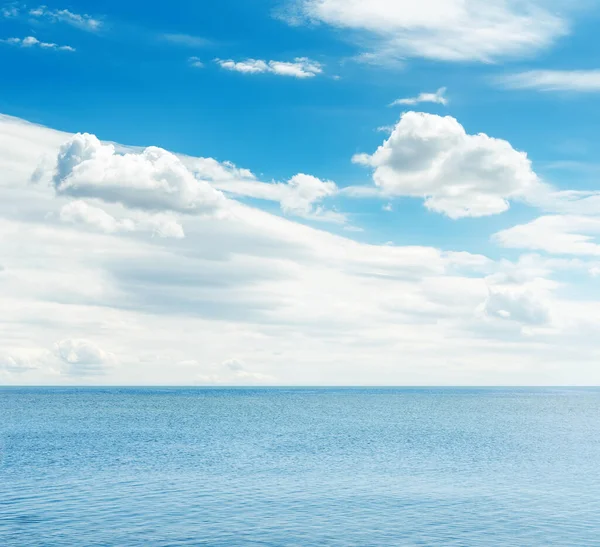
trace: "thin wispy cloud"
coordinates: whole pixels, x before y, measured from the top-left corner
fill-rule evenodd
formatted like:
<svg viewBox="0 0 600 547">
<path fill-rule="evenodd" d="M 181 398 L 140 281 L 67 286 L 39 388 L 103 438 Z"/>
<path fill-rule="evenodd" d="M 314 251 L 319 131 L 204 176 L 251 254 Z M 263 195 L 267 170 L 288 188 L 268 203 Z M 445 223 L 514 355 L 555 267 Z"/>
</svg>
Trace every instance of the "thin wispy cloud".
<svg viewBox="0 0 600 547">
<path fill-rule="evenodd" d="M 505 75 L 495 79 L 496 83 L 508 89 L 527 89 L 543 91 L 561 91 L 584 92 L 600 92 L 600 69 L 595 69 L 591 70 L 535 70 Z"/>
<path fill-rule="evenodd" d="M 231 59 L 226 60 L 216 59 L 215 62 L 224 69 L 245 74 L 253 74 L 268 73 L 299 78 L 311 78 L 323 72 L 322 65 L 318 62 L 309 59 L 305 57 L 298 57 L 292 62 L 272 61 L 268 61 L 256 59 L 248 59 L 237 62 Z"/>
<path fill-rule="evenodd" d="M 38 47 L 42 49 L 73 52 L 76 51 L 73 47 L 66 45 L 59 45 L 55 43 L 43 42 L 32 36 L 30 36 L 23 38 L 16 38 L 16 37 L 0 40 L 0 42 L 19 47 L 26 48 L 31 48 Z"/>
<path fill-rule="evenodd" d="M 431 103 L 440 104 L 446 106 L 449 102 L 447 98 L 445 97 L 446 89 L 445 87 L 441 87 L 434 93 L 420 93 L 417 97 L 401 98 L 396 100 L 391 103 L 390 106 L 405 105 L 416 105 L 422 103 Z"/>
<path fill-rule="evenodd" d="M 550 10 L 546 1 L 509 2 L 504 0 L 408 0 L 362 2 L 355 0 L 290 0 L 285 11 L 278 15 L 292 25 L 323 23 L 344 31 L 363 51 L 363 60 L 388 64 L 393 60 L 402 60 L 408 58 L 424 58 L 451 62 L 474 61 L 489 63 L 506 58 L 528 57 L 553 45 L 557 40 L 570 32 L 569 16 L 577 7 L 577 2 L 554 4 Z"/>
<path fill-rule="evenodd" d="M 28 14 L 32 17 L 38 19 L 42 19 L 52 23 L 64 23 L 88 31 L 97 31 L 102 25 L 102 21 L 87 14 L 81 14 L 75 13 L 66 9 L 50 9 L 46 6 L 40 6 L 40 7 L 28 10 Z"/>
<path fill-rule="evenodd" d="M 188 62 L 191 67 L 198 68 L 202 68 L 205 66 L 204 64 L 199 57 L 193 56 L 188 59 Z"/>
<path fill-rule="evenodd" d="M 161 36 L 164 40 L 173 44 L 182 46 L 187 47 L 205 47 L 211 44 L 211 41 L 205 38 L 197 36 L 187 34 L 175 33 L 166 33 Z"/>
<path fill-rule="evenodd" d="M 11 5 L 7 5 L 1 8 L 0 11 L 0 15 L 5 18 L 13 18 L 18 17 L 20 12 L 19 8 L 17 4 L 13 4 Z"/>
</svg>

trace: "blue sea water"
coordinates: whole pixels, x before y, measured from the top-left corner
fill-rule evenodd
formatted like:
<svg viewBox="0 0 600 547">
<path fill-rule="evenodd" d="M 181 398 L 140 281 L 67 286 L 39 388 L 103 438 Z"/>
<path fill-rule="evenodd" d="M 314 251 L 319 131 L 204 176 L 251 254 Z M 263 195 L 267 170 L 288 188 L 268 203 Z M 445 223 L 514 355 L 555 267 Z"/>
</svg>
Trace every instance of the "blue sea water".
<svg viewBox="0 0 600 547">
<path fill-rule="evenodd" d="M 83 546 L 377 546 L 444 545 L 485 546 L 600 545 L 600 389 L 239 389 L 1 388 L 0 399 L 0 546 Z"/>
</svg>

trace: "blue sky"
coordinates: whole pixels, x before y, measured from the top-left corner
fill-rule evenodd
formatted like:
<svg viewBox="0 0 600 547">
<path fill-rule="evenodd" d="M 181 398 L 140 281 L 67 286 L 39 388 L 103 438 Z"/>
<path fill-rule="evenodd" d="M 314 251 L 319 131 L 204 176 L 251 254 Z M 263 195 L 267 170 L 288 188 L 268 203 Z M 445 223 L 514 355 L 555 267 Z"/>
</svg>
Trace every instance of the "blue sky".
<svg viewBox="0 0 600 547">
<path fill-rule="evenodd" d="M 14 208 L 4 207 L 4 221 L 87 237 L 117 254 L 109 266 L 96 264 L 94 256 L 81 257 L 81 276 L 89 269 L 102 281 L 106 299 L 64 295 L 59 306 L 85 305 L 88 313 L 138 313 L 151 322 L 163 316 L 189 325 L 198 320 L 219 331 L 223 318 L 201 310 L 227 306 L 239 289 L 250 307 L 231 305 L 231 322 L 241 322 L 257 336 L 275 337 L 260 348 L 203 350 L 199 343 L 168 338 L 151 351 L 153 367 L 143 369 L 140 343 L 87 330 L 74 334 L 62 323 L 36 331 L 24 320 L 18 337 L 8 328 L 1 346 L 7 382 L 131 382 L 140 377 L 149 383 L 242 383 L 248 381 L 283 383 L 595 383 L 599 375 L 586 365 L 571 375 L 568 365 L 581 348 L 576 336 L 592 331 L 600 306 L 596 301 L 599 218 L 597 145 L 600 42 L 595 38 L 600 11 L 594 2 L 483 1 L 375 1 L 371 6 L 352 0 L 324 0 L 187 2 L 176 0 L 166 8 L 139 2 L 4 3 L 0 8 L 0 57 L 4 171 L 3 193 Z M 282 345 L 290 352 L 317 327 L 307 319 L 322 312 L 299 303 L 292 315 L 253 317 L 255 310 L 283 310 L 289 303 L 282 293 L 266 295 L 253 276 L 229 287 L 223 296 L 206 297 L 190 312 L 183 296 L 159 311 L 144 307 L 121 275 L 135 267 L 117 263 L 127 244 L 144 242 L 150 252 L 177 254 L 177 272 L 148 268 L 143 277 L 157 283 L 157 301 L 169 301 L 170 290 L 203 292 L 218 280 L 199 274 L 194 259 L 209 260 L 213 246 L 198 248 L 204 229 L 230 258 L 252 255 L 252 264 L 237 265 L 245 271 L 276 267 L 267 258 L 296 272 L 316 307 L 328 298 L 317 291 L 321 268 L 334 275 L 369 276 L 395 252 L 435 252 L 441 266 L 422 272 L 398 299 L 400 308 L 419 296 L 415 316 L 384 317 L 385 298 L 377 305 L 356 293 L 358 285 L 330 302 L 333 316 L 347 298 L 357 314 L 356 324 L 339 327 L 327 340 L 336 345 L 381 321 L 387 334 L 368 338 L 346 377 L 338 374 L 347 358 L 317 344 L 310 355 L 277 361 Z M 482 339 L 493 347 L 502 338 L 524 364 L 512 371 L 452 367 L 422 375 L 413 369 L 417 361 L 434 363 L 448 339 L 469 339 L 451 360 L 475 360 Z M 308 263 L 288 250 L 300 240 L 320 257 L 328 256 L 311 243 L 322 238 L 334 246 L 383 254 L 357 267 L 348 249 L 343 264 Z M 432 327 L 427 352 L 414 351 L 412 365 L 392 365 L 406 347 L 398 345 L 393 330 Z M 438 283 L 464 291 L 469 310 L 454 304 L 451 295 L 423 295 L 433 270 Z M 543 375 L 532 361 L 545 364 L 554 339 L 574 349 Z M 0 261 L 5 273 L 33 267 L 19 254 Z M 365 363 L 375 339 L 382 368 L 372 372 Z M 163 162 L 143 153 L 143 147 L 155 147 L 175 153 Z M 315 354 L 329 363 L 324 368 L 298 372 Z M 47 296 L 34 297 L 34 282 L 16 291 L 41 306 Z M 197 363 L 167 375 L 160 368 L 171 362 Z M 125 311 L 110 301 L 118 292 L 133 299 Z M 213 224 L 208 224 L 202 198 L 212 203 Z M 287 321 L 296 326 L 276 335 L 269 330 Z M 470 255 L 469 267 L 443 253 Z M 218 176 L 199 158 L 209 158 L 223 170 Z M 234 229 L 223 220 L 229 213 L 244 225 Z M 232 334 L 221 347 L 237 347 L 239 336 Z M 30 196 L 32 171 L 37 170 L 35 201 Z M 268 234 L 270 224 L 286 236 L 280 240 Z M 114 157 L 103 142 L 120 143 Z M 95 135 L 99 141 L 74 136 L 77 132 Z M 230 205 L 214 204 L 214 191 Z M 246 368 L 227 368 L 232 358 Z M 173 186 L 160 196 L 162 180 Z M 241 240 L 255 251 L 240 252 Z M 43 245 L 31 234 L 30 246 Z"/>
</svg>

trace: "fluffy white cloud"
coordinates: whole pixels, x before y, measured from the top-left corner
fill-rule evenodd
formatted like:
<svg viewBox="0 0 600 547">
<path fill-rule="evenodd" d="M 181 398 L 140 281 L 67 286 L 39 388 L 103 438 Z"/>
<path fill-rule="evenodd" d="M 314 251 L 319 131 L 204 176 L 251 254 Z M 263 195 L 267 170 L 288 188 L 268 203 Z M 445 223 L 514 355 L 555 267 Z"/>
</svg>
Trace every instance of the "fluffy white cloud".
<svg viewBox="0 0 600 547">
<path fill-rule="evenodd" d="M 509 208 L 509 200 L 523 198 L 539 189 L 541 184 L 526 154 L 515 150 L 507 141 L 490 137 L 482 133 L 475 135 L 468 134 L 459 122 L 450 116 L 443 117 L 424 113 L 408 112 L 403 115 L 390 136 L 373 155 L 360 154 L 354 157 L 354 161 L 374 168 L 373 180 L 385 195 L 424 197 L 426 207 L 434 211 L 443 213 L 452 218 L 484 216 L 504 212 Z"/>
<path fill-rule="evenodd" d="M 556 284 L 540 277 L 524 283 L 517 283 L 509 278 L 495 276 L 491 278 L 488 286 L 489 294 L 482 307 L 485 314 L 489 317 L 518 323 L 526 328 L 531 327 L 548 325 L 553 321 L 549 302 L 551 301 L 550 294 L 552 290 L 556 288 Z"/>
<path fill-rule="evenodd" d="M 323 181 L 313 176 L 304 174 L 297 174 L 289 180 L 286 187 L 288 190 L 280 201 L 282 209 L 293 213 L 308 214 L 312 212 L 314 203 L 328 196 L 335 194 L 337 190 L 335 183 L 328 181 Z"/>
<path fill-rule="evenodd" d="M 29 10 L 29 15 L 36 18 L 43 19 L 53 23 L 65 23 L 78 28 L 89 31 L 97 31 L 102 25 L 101 21 L 86 14 L 78 14 L 65 9 L 50 9 L 45 6 L 40 6 L 40 7 Z"/>
<path fill-rule="evenodd" d="M 43 42 L 32 36 L 28 36 L 22 39 L 20 38 L 11 38 L 0 40 L 1 42 L 25 48 L 38 47 L 42 49 L 47 49 L 52 50 L 74 52 L 75 48 L 68 46 L 60 46 L 54 43 Z"/>
<path fill-rule="evenodd" d="M 557 7 L 572 8 L 567 2 L 554 2 L 551 9 L 546 2 L 536 0 L 517 2 L 502 0 L 425 0 L 417 2 L 410 0 L 374 0 L 367 2 L 360 0 L 295 0 L 286 15 L 288 20 L 297 24 L 305 20 L 325 23 L 335 27 L 357 31 L 361 43 L 371 43 L 368 55 L 371 60 L 400 59 L 406 57 L 420 57 L 450 61 L 462 61 L 469 60 L 489 62 L 502 58 L 528 56 L 551 45 L 555 40 L 568 32 L 568 22 L 558 12 Z"/>
<path fill-rule="evenodd" d="M 546 215 L 538 218 L 526 224 L 518 225 L 494 234 L 494 240 L 502 246 L 511 248 L 535 250 L 540 250 L 555 254 L 600 256 L 600 241 L 596 243 L 596 239 L 600 237 L 600 217 L 590 217 L 570 215 Z"/>
<path fill-rule="evenodd" d="M 509 74 L 496 78 L 496 82 L 505 87 L 511 89 L 531 89 L 543 91 L 599 92 L 600 90 L 600 70 L 595 69 L 591 70 L 535 70 Z"/>
<path fill-rule="evenodd" d="M 57 194 L 101 199 L 106 202 L 119 203 L 134 208 L 153 210 L 170 210 L 193 214 L 212 213 L 226 205 L 226 200 L 220 191 L 213 189 L 206 181 L 197 180 L 176 156 L 160 148 L 152 147 L 147 148 L 140 153 L 117 154 L 113 145 L 101 143 L 95 136 L 87 134 L 77 134 L 61 147 L 58 157 L 56 170 L 53 181 Z"/>
<path fill-rule="evenodd" d="M 216 62 L 223 68 L 229 70 L 247 74 L 270 73 L 282 76 L 290 76 L 298 78 L 311 78 L 323 72 L 322 65 L 317 62 L 304 57 L 298 57 L 292 62 L 272 61 L 268 61 L 253 59 L 249 59 L 237 62 L 232 60 L 226 60 L 216 59 Z"/>
<path fill-rule="evenodd" d="M 73 376 L 94 376 L 106 373 L 107 369 L 115 364 L 116 360 L 114 355 L 106 352 L 101 349 L 91 341 L 80 339 L 65 339 L 54 344 L 54 351 L 56 355 L 63 363 L 67 374 Z"/>
<path fill-rule="evenodd" d="M 446 89 L 447 88 L 443 87 L 438 89 L 435 93 L 421 93 L 415 97 L 404 98 L 398 99 L 392 102 L 390 106 L 405 105 L 414 105 L 422 103 L 431 103 L 444 105 L 444 106 L 448 104 L 448 99 L 445 97 Z"/>
<path fill-rule="evenodd" d="M 318 205 L 323 199 L 335 195 L 339 190 L 333 181 L 323 181 L 313 176 L 299 173 L 295 175 L 286 183 L 266 183 L 248 179 L 222 179 L 214 182 L 215 187 L 233 195 L 279 202 L 283 212 L 294 215 L 319 220 L 338 222 L 344 222 L 346 218 L 342 214 L 326 210 Z"/>
<path fill-rule="evenodd" d="M 131 218 L 125 218 L 117 219 L 101 208 L 92 206 L 81 200 L 75 200 L 62 207 L 60 211 L 60 221 L 85 225 L 106 233 L 147 231 L 160 237 L 173 238 L 185 238 L 184 229 L 178 221 L 166 214 L 144 215 L 139 214 Z"/>
</svg>

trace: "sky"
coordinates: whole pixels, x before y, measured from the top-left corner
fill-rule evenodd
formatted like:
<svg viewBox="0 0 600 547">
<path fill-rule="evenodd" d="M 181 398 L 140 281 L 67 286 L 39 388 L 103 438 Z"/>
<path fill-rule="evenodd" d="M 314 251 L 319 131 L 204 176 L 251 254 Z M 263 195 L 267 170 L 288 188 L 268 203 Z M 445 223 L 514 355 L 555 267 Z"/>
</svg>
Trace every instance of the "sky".
<svg viewBox="0 0 600 547">
<path fill-rule="evenodd" d="M 111 1 L 0 4 L 0 383 L 6 385 L 596 385 L 600 384 L 600 195 L 597 129 L 600 123 L 600 42 L 597 38 L 600 4 L 591 0 L 276 0 L 201 2 L 173 0 L 168 6 Z"/>
</svg>

